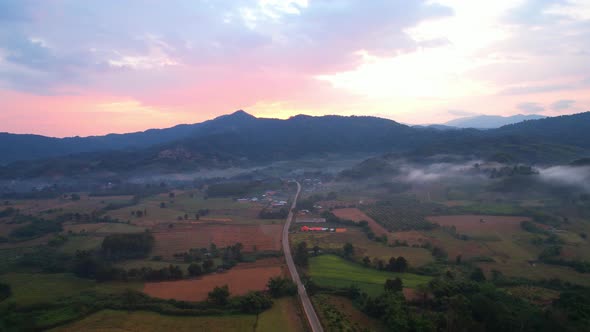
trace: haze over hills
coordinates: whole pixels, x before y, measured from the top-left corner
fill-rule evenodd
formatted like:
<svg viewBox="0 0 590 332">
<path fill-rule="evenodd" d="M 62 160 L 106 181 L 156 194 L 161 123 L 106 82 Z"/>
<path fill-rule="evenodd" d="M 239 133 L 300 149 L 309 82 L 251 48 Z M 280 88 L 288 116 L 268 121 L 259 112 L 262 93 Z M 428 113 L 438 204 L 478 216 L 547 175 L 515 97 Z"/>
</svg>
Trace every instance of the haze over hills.
<svg viewBox="0 0 590 332">
<path fill-rule="evenodd" d="M 35 136 L 36 142 L 28 135 L 6 135 L 0 138 L 5 162 L 11 162 L 17 159 L 31 159 L 39 151 L 47 150 L 36 163 L 22 162 L 12 163 L 0 169 L 0 177 L 21 177 L 56 176 L 67 174 L 138 172 L 154 170 L 179 171 L 206 168 L 241 167 L 282 160 L 290 160 L 314 155 L 363 153 L 367 154 L 400 153 L 410 158 L 418 158 L 440 154 L 453 154 L 495 160 L 499 158 L 504 161 L 543 163 L 568 162 L 587 155 L 590 150 L 590 112 L 567 116 L 528 121 L 485 131 L 470 129 L 446 130 L 410 127 L 387 119 L 363 116 L 321 116 L 317 117 L 301 115 L 284 120 L 277 119 L 257 118 L 243 111 L 239 111 L 199 124 L 179 126 L 167 129 L 128 134 L 99 137 L 58 139 Z"/>
<path fill-rule="evenodd" d="M 453 127 L 464 128 L 486 129 L 497 128 L 507 125 L 529 120 L 536 120 L 546 118 L 545 116 L 534 114 L 528 115 L 519 114 L 511 116 L 483 115 L 464 117 L 445 122 L 444 125 Z"/>
</svg>

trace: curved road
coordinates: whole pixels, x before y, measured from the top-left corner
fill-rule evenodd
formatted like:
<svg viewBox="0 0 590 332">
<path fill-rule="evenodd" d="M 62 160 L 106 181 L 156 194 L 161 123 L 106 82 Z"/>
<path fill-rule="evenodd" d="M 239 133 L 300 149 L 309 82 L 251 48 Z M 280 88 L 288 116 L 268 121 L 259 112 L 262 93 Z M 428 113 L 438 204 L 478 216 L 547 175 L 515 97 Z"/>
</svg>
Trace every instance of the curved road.
<svg viewBox="0 0 590 332">
<path fill-rule="evenodd" d="M 297 200 L 301 190 L 301 186 L 297 181 L 297 192 L 294 198 L 286 223 L 283 230 L 282 239 L 283 248 L 288 268 L 292 277 L 298 288 L 298 292 L 306 315 L 309 323 L 313 332 L 323 332 L 323 329 L 313 306 L 302 283 L 293 260 L 289 243 L 288 234 L 289 236 L 289 230 L 293 217 L 293 211 L 296 206 Z"/>
</svg>

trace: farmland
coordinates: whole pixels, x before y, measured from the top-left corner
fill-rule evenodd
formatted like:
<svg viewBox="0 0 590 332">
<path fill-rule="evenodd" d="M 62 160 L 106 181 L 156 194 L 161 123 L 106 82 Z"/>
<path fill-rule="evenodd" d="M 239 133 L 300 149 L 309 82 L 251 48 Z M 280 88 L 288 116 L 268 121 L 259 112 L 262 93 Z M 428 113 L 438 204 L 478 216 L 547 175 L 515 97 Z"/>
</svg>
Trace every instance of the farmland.
<svg viewBox="0 0 590 332">
<path fill-rule="evenodd" d="M 341 209 L 335 209 L 331 212 L 338 217 L 343 219 L 352 220 L 356 222 L 363 221 L 367 221 L 370 228 L 376 236 L 387 235 L 390 233 L 385 228 L 370 217 L 360 210 L 356 208 L 343 208 Z"/>
<path fill-rule="evenodd" d="M 181 332 L 204 331 L 259 332 L 271 331 L 300 332 L 305 331 L 293 298 L 284 298 L 276 300 L 272 308 L 264 312 L 257 317 L 252 315 L 204 316 L 192 317 L 163 315 L 151 312 L 141 311 L 132 312 L 109 310 L 104 310 L 91 315 L 79 321 L 53 329 L 52 332 L 67 332 L 88 331 L 92 332 L 107 331 L 131 331 L 144 332 L 170 330 Z"/>
<path fill-rule="evenodd" d="M 339 257 L 332 255 L 323 255 L 310 258 L 309 274 L 317 284 L 323 287 L 328 287 L 345 288 L 351 285 L 356 285 L 362 290 L 371 295 L 375 295 L 383 292 L 383 286 L 386 280 L 397 277 L 401 278 L 405 287 L 413 288 L 419 285 L 426 284 L 432 278 L 408 273 L 397 273 L 382 271 L 364 267 L 358 264 L 347 261 Z"/>
<path fill-rule="evenodd" d="M 250 252 L 255 251 L 269 251 L 280 250 L 280 233 L 282 229 L 282 225 L 239 225 L 201 224 L 180 224 L 173 227 L 174 228 L 159 229 L 153 233 L 156 240 L 156 244 L 152 254 L 158 256 L 167 257 L 171 257 L 176 253 L 180 253 L 185 252 L 192 248 L 199 248 L 208 247 L 212 243 L 216 244 L 219 248 L 235 244 L 239 242 L 243 245 L 244 251 Z"/>
<path fill-rule="evenodd" d="M 341 250 L 344 243 L 349 242 L 354 244 L 354 261 L 361 262 L 365 255 L 372 259 L 375 258 L 387 261 L 392 257 L 402 256 L 407 259 L 410 265 L 414 267 L 418 267 L 433 261 L 433 257 L 429 251 L 423 248 L 403 247 L 393 247 L 368 239 L 365 233 L 355 227 L 349 227 L 345 233 L 307 232 L 300 232 L 290 235 L 294 243 L 305 241 L 310 248 L 316 246 L 320 247 L 322 250 L 333 251 Z"/>
<path fill-rule="evenodd" d="M 49 303 L 60 298 L 78 294 L 83 291 L 92 290 L 109 293 L 114 292 L 120 292 L 126 289 L 137 289 L 141 288 L 141 284 L 137 283 L 98 283 L 92 280 L 78 278 L 69 274 L 57 274 L 9 273 L 0 276 L 0 282 L 5 282 L 11 286 L 13 294 L 9 299 L 21 305 L 28 305 L 38 303 Z"/>
<path fill-rule="evenodd" d="M 364 208 L 366 214 L 385 227 L 388 231 L 428 230 L 434 226 L 426 220 L 423 212 L 423 208 L 417 201 L 409 199 L 380 202 Z"/>
<path fill-rule="evenodd" d="M 250 315 L 217 316 L 209 317 L 196 317 L 168 316 L 150 312 L 139 311 L 135 312 L 104 310 L 71 324 L 53 329 L 54 332 L 95 331 L 115 331 L 156 332 L 166 330 L 182 332 L 197 331 L 221 331 L 252 332 L 256 321 L 256 316 Z"/>
<path fill-rule="evenodd" d="M 208 292 L 217 286 L 228 285 L 231 295 L 241 295 L 245 294 L 249 291 L 264 290 L 269 279 L 273 277 L 281 275 L 283 272 L 278 260 L 262 260 L 255 263 L 242 263 L 228 271 L 203 276 L 199 278 L 186 280 L 151 283 L 146 283 L 143 290 L 147 294 L 154 297 L 187 301 L 201 301 L 206 299 Z"/>
<path fill-rule="evenodd" d="M 530 221 L 532 218 L 517 216 L 501 216 L 479 215 L 453 215 L 449 216 L 431 216 L 427 217 L 428 221 L 444 226 L 452 226 L 456 228 L 457 232 L 464 234 L 493 234 L 496 232 L 514 232 L 520 230 L 520 222 L 525 221 Z"/>
<path fill-rule="evenodd" d="M 313 301 L 318 310 L 322 321 L 329 331 L 336 331 L 340 330 L 349 331 L 386 331 L 385 326 L 378 321 L 368 316 L 353 305 L 349 299 L 342 297 L 323 294 L 313 296 Z"/>
</svg>

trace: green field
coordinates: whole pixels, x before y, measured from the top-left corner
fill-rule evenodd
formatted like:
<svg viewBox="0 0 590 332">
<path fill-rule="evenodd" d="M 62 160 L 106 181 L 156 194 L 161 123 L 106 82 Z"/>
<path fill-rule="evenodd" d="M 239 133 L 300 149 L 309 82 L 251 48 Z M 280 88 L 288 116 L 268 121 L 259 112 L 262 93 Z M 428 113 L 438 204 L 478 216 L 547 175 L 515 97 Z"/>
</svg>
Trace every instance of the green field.
<svg viewBox="0 0 590 332">
<path fill-rule="evenodd" d="M 309 273 L 312 279 L 319 285 L 323 287 L 331 287 L 344 288 L 354 284 L 370 295 L 377 295 L 383 291 L 383 286 L 386 280 L 398 277 L 402 279 L 404 287 L 413 288 L 421 284 L 425 284 L 430 281 L 430 277 L 407 273 L 397 273 L 382 271 L 364 267 L 361 265 L 347 261 L 337 256 L 331 255 L 323 255 L 310 258 Z"/>
<path fill-rule="evenodd" d="M 147 332 L 154 331 L 174 331 L 178 332 L 189 331 L 217 331 L 248 332 L 257 331 L 264 332 L 269 331 L 300 332 L 304 330 L 294 298 L 287 297 L 275 300 L 272 308 L 260 314 L 258 318 L 254 315 L 201 316 L 195 317 L 162 315 L 157 313 L 141 311 L 135 312 L 130 312 L 110 310 L 104 310 L 91 315 L 81 320 L 50 330 L 55 332 L 78 331 L 143 331 Z"/>
<path fill-rule="evenodd" d="M 256 321 L 256 315 L 244 315 L 192 317 L 180 316 L 167 316 L 155 313 L 142 311 L 134 312 L 107 310 L 103 310 L 71 324 L 53 329 L 54 332 L 79 331 L 135 331 L 139 332 L 164 331 L 186 332 L 191 331 L 236 331 L 253 332 Z"/>
<path fill-rule="evenodd" d="M 104 238 L 97 236 L 69 236 L 66 242 L 59 248 L 59 252 L 70 254 L 75 254 L 79 250 L 94 250 L 100 247 Z"/>
<path fill-rule="evenodd" d="M 60 298 L 75 295 L 87 290 L 93 290 L 110 293 L 117 292 L 130 288 L 140 290 L 143 286 L 139 283 L 123 283 L 119 282 L 113 283 L 98 283 L 93 280 L 78 278 L 70 274 L 45 274 L 37 273 L 33 274 L 27 273 L 7 273 L 0 276 L 0 281 L 9 284 L 12 290 L 12 296 L 8 299 L 20 305 L 27 305 L 37 303 L 45 303 L 54 301 Z"/>
<path fill-rule="evenodd" d="M 372 259 L 377 258 L 387 261 L 392 257 L 402 256 L 408 260 L 411 267 L 418 267 L 433 262 L 434 259 L 429 251 L 423 248 L 403 247 L 391 247 L 368 239 L 366 234 L 357 227 L 347 227 L 347 231 L 343 233 L 309 232 L 299 232 L 291 234 L 290 237 L 294 243 L 305 241 L 310 249 L 317 245 L 323 250 L 340 250 L 345 242 L 353 243 L 355 249 L 354 254 L 355 261 L 362 262 L 363 257 L 367 256 Z"/>
<path fill-rule="evenodd" d="M 272 308 L 260 314 L 258 320 L 256 331 L 271 331 L 294 332 L 304 331 L 304 328 L 300 311 L 297 306 L 296 297 L 285 297 L 283 298 L 274 300 L 274 303 Z"/>
</svg>

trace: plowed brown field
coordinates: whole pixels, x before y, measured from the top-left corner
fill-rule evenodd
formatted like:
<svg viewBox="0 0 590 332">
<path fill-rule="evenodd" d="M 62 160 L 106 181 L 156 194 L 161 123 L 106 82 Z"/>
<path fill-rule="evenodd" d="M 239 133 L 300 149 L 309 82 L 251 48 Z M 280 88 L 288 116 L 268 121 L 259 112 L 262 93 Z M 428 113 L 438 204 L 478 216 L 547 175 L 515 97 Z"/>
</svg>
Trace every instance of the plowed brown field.
<svg viewBox="0 0 590 332">
<path fill-rule="evenodd" d="M 228 285 L 229 289 L 231 295 L 242 295 L 252 291 L 265 290 L 269 278 L 282 275 L 282 267 L 279 260 L 261 260 L 254 263 L 242 263 L 226 272 L 210 274 L 197 279 L 174 281 L 151 283 L 146 283 L 143 290 L 147 294 L 154 297 L 187 301 L 201 301 L 206 300 L 208 294 L 214 287 L 219 286 Z"/>
</svg>

